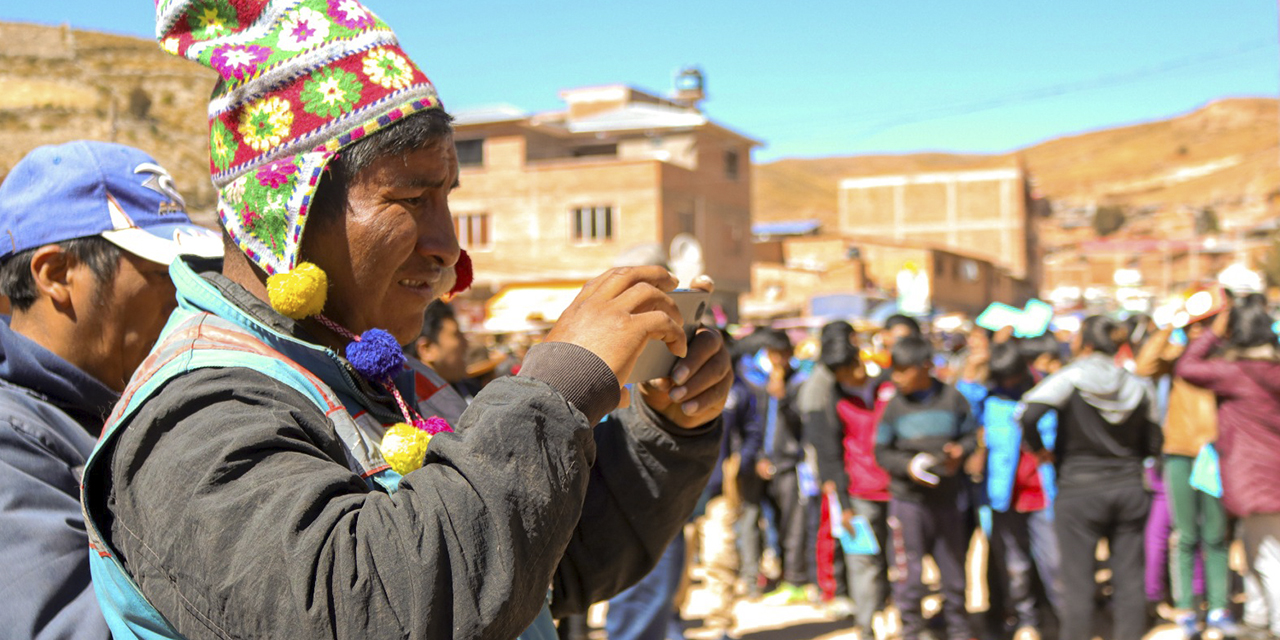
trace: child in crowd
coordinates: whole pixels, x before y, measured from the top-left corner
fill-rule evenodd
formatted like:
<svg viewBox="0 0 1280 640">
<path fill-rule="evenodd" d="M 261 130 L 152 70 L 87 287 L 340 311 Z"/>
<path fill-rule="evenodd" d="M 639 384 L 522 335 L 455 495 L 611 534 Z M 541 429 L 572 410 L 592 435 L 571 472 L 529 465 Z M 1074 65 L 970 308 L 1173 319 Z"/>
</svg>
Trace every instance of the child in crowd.
<svg viewBox="0 0 1280 640">
<path fill-rule="evenodd" d="M 957 504 L 961 481 L 957 474 L 965 457 L 976 449 L 976 423 L 966 399 L 954 388 L 932 377 L 933 350 L 927 341 L 915 336 L 900 339 L 892 348 L 892 381 L 898 392 L 885 408 L 876 435 L 876 461 L 890 476 L 889 525 L 893 535 L 893 555 L 899 571 L 893 596 L 901 611 L 904 640 L 917 640 L 926 628 L 921 603 L 927 591 L 922 579 L 922 556 L 931 555 L 940 570 L 944 600 L 943 608 L 949 640 L 968 640 L 973 636 L 965 605 L 964 553 L 967 546 L 963 516 Z"/>
<path fill-rule="evenodd" d="M 886 550 L 888 543 L 887 525 L 888 475 L 876 464 L 875 447 L 877 420 L 894 392 L 891 382 L 879 383 L 868 374 L 856 346 L 852 345 L 847 335 L 837 334 L 823 337 L 820 361 L 823 368 L 830 372 L 834 393 L 832 400 L 834 420 L 817 412 L 805 417 L 807 436 L 813 444 L 825 492 L 839 500 L 845 531 L 852 531 L 852 517 L 858 515 L 866 518 L 881 550 L 874 554 L 850 554 L 843 557 L 848 592 L 854 604 L 853 616 L 863 639 L 871 636 L 875 614 L 885 608 L 888 592 Z M 830 524 L 824 522 L 826 529 L 819 536 L 820 549 L 831 548 L 833 555 L 840 555 L 830 537 Z"/>
<path fill-rule="evenodd" d="M 987 381 L 963 380 L 956 384 L 972 404 L 976 418 L 982 429 L 987 452 L 986 492 L 991 511 L 991 544 L 992 568 L 1002 567 L 1001 588 L 1017 617 L 1017 638 L 1037 638 L 1044 627 L 1041 614 L 1042 604 L 1036 596 L 1034 571 L 1038 573 L 1049 605 L 1058 606 L 1058 551 L 1048 507 L 1049 499 L 1035 458 L 1021 448 L 1022 430 L 1016 418 L 1022 396 L 1034 386 L 1035 378 L 1023 353 L 1015 342 L 1007 341 L 991 345 L 986 361 L 989 374 Z M 1040 430 L 1043 436 L 1056 428 L 1056 414 L 1048 413 L 1041 419 Z M 993 601 L 992 607 L 1003 607 Z"/>
</svg>

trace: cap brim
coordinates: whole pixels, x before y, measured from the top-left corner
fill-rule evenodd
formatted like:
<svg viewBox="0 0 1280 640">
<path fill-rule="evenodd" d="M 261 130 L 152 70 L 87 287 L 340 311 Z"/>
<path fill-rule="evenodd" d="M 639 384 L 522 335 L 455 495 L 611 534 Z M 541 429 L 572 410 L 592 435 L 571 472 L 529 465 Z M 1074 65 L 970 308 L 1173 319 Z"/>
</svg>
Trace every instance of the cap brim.
<svg viewBox="0 0 1280 640">
<path fill-rule="evenodd" d="M 145 229 L 136 227 L 102 232 L 101 236 L 121 248 L 139 257 L 161 264 L 170 265 L 179 255 L 191 255 L 203 258 L 223 258 L 223 242 L 220 235 L 208 229 L 192 224 L 154 225 Z"/>
</svg>

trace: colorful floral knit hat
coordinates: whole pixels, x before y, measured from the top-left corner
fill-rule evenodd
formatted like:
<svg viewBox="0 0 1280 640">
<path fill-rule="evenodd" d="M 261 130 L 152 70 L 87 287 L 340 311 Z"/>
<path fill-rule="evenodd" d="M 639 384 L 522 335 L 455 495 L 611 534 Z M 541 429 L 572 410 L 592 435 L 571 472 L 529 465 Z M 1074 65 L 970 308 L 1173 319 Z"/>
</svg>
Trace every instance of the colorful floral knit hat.
<svg viewBox="0 0 1280 640">
<path fill-rule="evenodd" d="M 214 69 L 223 78 L 210 103 L 210 172 L 219 193 L 218 214 L 234 243 L 268 275 L 267 288 L 273 309 L 294 319 L 312 317 L 350 341 L 344 354 L 355 369 L 370 381 L 384 385 L 396 398 L 406 422 L 389 428 L 384 442 L 384 457 L 401 473 L 419 464 L 429 436 L 450 428 L 438 418 L 424 419 L 407 405 L 392 380 L 404 368 L 405 358 L 393 336 L 378 328 L 358 336 L 322 315 L 328 286 L 326 274 L 316 265 L 300 261 L 299 250 L 311 201 L 323 170 L 342 148 L 420 111 L 442 108 L 432 83 L 401 49 L 390 27 L 356 0 L 157 0 L 157 36 L 164 50 Z M 471 284 L 471 263 L 464 251 L 454 270 L 453 295 Z"/>
<path fill-rule="evenodd" d="M 340 149 L 419 111 L 441 107 L 433 84 L 402 50 L 389 26 L 356 0 L 158 0 L 157 35 L 163 49 L 217 70 L 223 81 L 210 103 L 210 168 L 213 182 L 219 190 L 219 217 L 239 248 L 267 273 L 271 303 L 277 311 L 296 319 L 318 315 L 323 308 L 328 279 L 317 266 L 299 262 L 299 250 L 310 203 L 322 171 Z M 454 293 L 470 283 L 457 282 Z"/>
</svg>

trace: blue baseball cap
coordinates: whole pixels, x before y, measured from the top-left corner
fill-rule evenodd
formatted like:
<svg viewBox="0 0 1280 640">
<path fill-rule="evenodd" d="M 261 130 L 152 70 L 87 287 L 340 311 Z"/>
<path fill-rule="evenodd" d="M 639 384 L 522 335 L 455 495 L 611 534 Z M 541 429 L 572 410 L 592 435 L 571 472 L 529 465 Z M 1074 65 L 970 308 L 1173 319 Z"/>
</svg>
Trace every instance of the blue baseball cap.
<svg viewBox="0 0 1280 640">
<path fill-rule="evenodd" d="M 145 152 L 124 145 L 91 141 L 73 142 L 36 148 L 15 165 L 0 186 L 0 261 L 29 249 L 83 237 L 100 236 L 132 254 L 165 265 L 184 253 L 213 259 L 224 255 L 221 235 L 192 223 L 170 174 Z"/>
</svg>

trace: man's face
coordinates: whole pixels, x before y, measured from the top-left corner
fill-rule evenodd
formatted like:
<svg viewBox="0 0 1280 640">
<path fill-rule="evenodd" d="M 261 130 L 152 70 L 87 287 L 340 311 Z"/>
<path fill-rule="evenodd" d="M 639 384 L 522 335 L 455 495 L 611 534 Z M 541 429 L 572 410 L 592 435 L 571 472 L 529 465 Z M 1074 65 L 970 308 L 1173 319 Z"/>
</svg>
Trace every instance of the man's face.
<svg viewBox="0 0 1280 640">
<path fill-rule="evenodd" d="M 428 343 L 423 337 L 418 344 L 419 359 L 429 366 L 448 382 L 455 383 L 466 378 L 466 353 L 468 349 L 468 341 L 455 320 L 447 318 L 443 320 L 435 343 Z"/>
<path fill-rule="evenodd" d="M 305 234 L 302 255 L 324 269 L 331 283 L 324 313 L 356 334 L 375 327 L 389 331 L 402 344 L 411 342 L 418 334 L 427 304 L 444 293 L 442 279 L 446 270 L 456 264 L 460 253 L 448 204 L 449 192 L 457 185 L 458 171 L 453 140 L 446 139 L 400 156 L 383 156 L 356 175 L 348 189 L 345 213 L 333 220 L 325 219 Z"/>
<path fill-rule="evenodd" d="M 893 367 L 891 379 L 900 394 L 907 395 L 927 390 L 931 384 L 930 367 L 925 365 L 916 365 L 918 366 Z"/>
<path fill-rule="evenodd" d="M 123 251 L 114 280 L 94 289 L 79 287 L 72 292 L 76 309 L 94 310 L 92 319 L 84 317 L 94 327 L 87 333 L 98 336 L 95 341 L 83 346 L 94 353 L 92 361 L 100 363 L 99 370 L 91 372 L 112 390 L 122 391 L 133 373 L 147 356 L 176 305 L 175 289 L 165 265 L 155 263 Z M 89 266 L 81 264 L 73 268 L 88 272 Z"/>
</svg>

